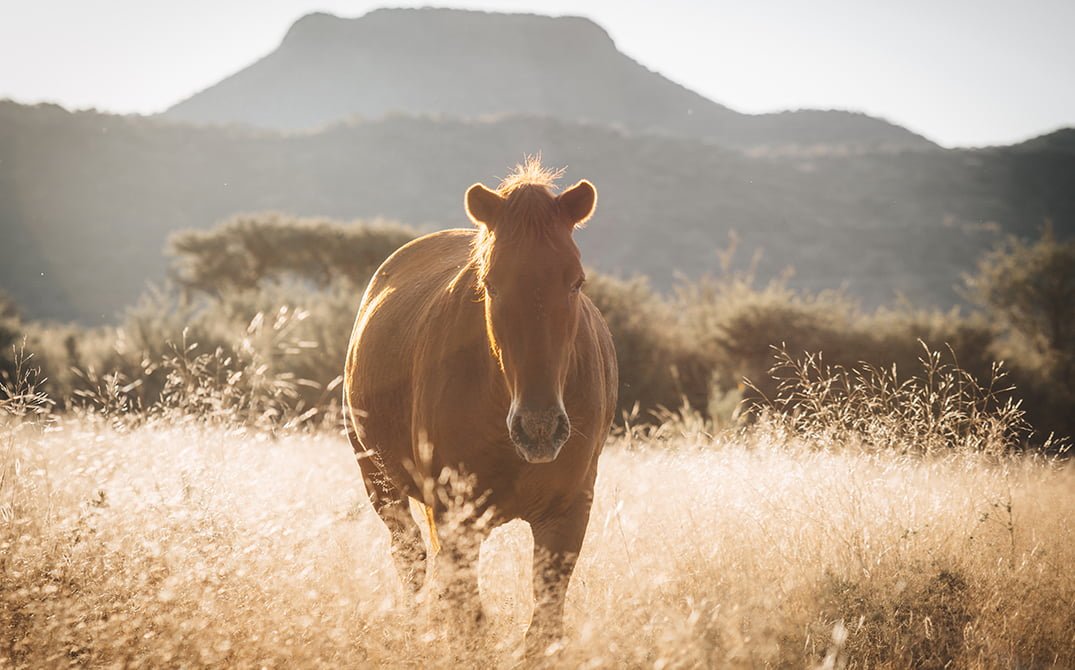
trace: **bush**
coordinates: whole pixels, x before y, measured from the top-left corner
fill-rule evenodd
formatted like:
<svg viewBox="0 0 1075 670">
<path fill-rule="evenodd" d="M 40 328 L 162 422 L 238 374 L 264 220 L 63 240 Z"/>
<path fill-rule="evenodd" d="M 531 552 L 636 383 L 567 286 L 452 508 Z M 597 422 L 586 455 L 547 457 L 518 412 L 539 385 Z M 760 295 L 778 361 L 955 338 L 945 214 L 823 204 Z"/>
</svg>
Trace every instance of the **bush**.
<svg viewBox="0 0 1075 670">
<path fill-rule="evenodd" d="M 719 390 L 726 390 L 748 380 L 767 393 L 775 389 L 766 381 L 773 362 L 773 346 L 780 346 L 797 353 L 825 351 L 827 356 L 840 361 L 860 355 L 867 347 L 864 335 L 853 327 L 858 315 L 853 304 L 837 294 L 827 293 L 811 297 L 797 294 L 778 281 L 756 290 L 748 277 L 734 275 L 721 278 L 704 278 L 695 283 L 682 283 L 676 288 L 675 307 L 685 334 L 703 353 L 705 360 L 712 366 L 714 383 Z"/>
<path fill-rule="evenodd" d="M 624 280 L 589 271 L 585 292 L 601 311 L 611 331 L 616 349 L 620 376 L 619 405 L 621 412 L 647 420 L 653 418 L 652 411 L 660 407 L 673 408 L 680 406 L 685 400 L 694 408 L 705 409 L 708 396 L 710 366 L 692 341 L 675 325 L 676 317 L 671 306 L 652 291 L 644 277 Z"/>
<path fill-rule="evenodd" d="M 1054 359 L 1053 364 L 1065 368 L 1064 372 L 1070 375 L 1075 353 L 1075 240 L 1057 242 L 1050 225 L 1046 226 L 1039 239 L 1030 244 L 1013 237 L 979 261 L 976 273 L 966 277 L 967 295 L 999 322 L 1010 336 L 1020 337 L 1043 356 Z"/>
<path fill-rule="evenodd" d="M 922 342 L 931 350 L 948 349 L 958 356 L 954 362 L 977 379 L 988 379 L 993 370 L 991 346 L 994 334 L 982 318 L 962 315 L 957 309 L 946 312 L 888 308 L 865 314 L 856 303 L 840 292 L 826 292 L 814 295 L 792 291 L 781 281 L 773 281 L 759 290 L 748 277 L 731 276 L 681 284 L 676 292 L 676 313 L 681 316 L 682 328 L 703 352 L 703 358 L 712 365 L 716 392 L 727 391 L 747 381 L 743 396 L 749 400 L 777 397 L 779 381 L 769 374 L 780 350 L 797 357 L 822 353 L 827 364 L 850 368 L 864 362 L 879 367 L 894 367 L 902 373 L 918 370 Z"/>
<path fill-rule="evenodd" d="M 19 317 L 15 302 L 4 292 L 0 290 L 0 383 L 13 378 L 16 370 L 15 357 L 16 346 L 24 336 L 24 327 Z"/>
<path fill-rule="evenodd" d="M 1075 292 L 1075 240 L 1057 241 L 1050 226 L 1046 226 L 1037 240 L 1028 243 L 1012 237 L 980 260 L 976 273 L 965 278 L 967 294 L 997 326 L 997 339 L 990 353 L 1010 362 L 1013 381 L 1026 401 L 1028 419 L 1040 429 L 1068 437 L 1075 436 Z"/>
<path fill-rule="evenodd" d="M 119 327 L 80 330 L 73 327 L 30 328 L 27 346 L 39 353 L 50 394 L 66 406 L 87 404 L 104 411 L 138 409 L 153 411 L 180 409 L 195 415 L 235 419 L 267 425 L 283 424 L 302 414 L 308 420 L 335 407 L 345 351 L 360 293 L 348 281 L 336 281 L 321 291 L 293 283 L 272 283 L 258 289 L 229 291 L 216 298 L 183 301 L 174 289 L 148 291 L 135 307 L 129 308 Z"/>
<path fill-rule="evenodd" d="M 774 412 L 780 424 L 814 445 L 840 448 L 857 447 L 872 451 L 932 454 L 955 451 L 1000 454 L 1025 447 L 1030 428 L 999 363 L 983 381 L 959 367 L 950 349 L 944 354 L 921 343 L 918 373 L 900 372 L 896 365 L 881 368 L 864 362 L 851 367 L 828 364 L 820 353 L 797 358 L 781 350 L 770 376 L 777 384 L 776 397 L 758 404 L 760 412 Z"/>
</svg>

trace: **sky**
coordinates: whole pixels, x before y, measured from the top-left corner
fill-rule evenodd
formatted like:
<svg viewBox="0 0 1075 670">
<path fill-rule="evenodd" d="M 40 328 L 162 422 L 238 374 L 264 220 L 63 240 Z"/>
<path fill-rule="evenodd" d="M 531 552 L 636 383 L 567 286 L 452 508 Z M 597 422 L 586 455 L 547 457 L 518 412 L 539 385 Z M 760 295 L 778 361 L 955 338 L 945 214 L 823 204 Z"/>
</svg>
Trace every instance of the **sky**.
<svg viewBox="0 0 1075 670">
<path fill-rule="evenodd" d="M 156 113 L 272 52 L 296 18 L 316 10 L 350 18 L 380 6 L 447 6 L 485 10 L 585 16 L 604 26 L 622 51 L 644 65 L 726 106 L 750 113 L 806 108 L 859 110 L 898 123 L 947 147 L 1013 143 L 1075 123 L 1075 0 L 769 0 L 765 2 L 711 0 L 544 0 L 482 0 L 452 3 L 319 0 L 0 0 L 0 97 L 27 103 L 50 101 L 72 108 L 93 108 L 114 113 Z"/>
</svg>

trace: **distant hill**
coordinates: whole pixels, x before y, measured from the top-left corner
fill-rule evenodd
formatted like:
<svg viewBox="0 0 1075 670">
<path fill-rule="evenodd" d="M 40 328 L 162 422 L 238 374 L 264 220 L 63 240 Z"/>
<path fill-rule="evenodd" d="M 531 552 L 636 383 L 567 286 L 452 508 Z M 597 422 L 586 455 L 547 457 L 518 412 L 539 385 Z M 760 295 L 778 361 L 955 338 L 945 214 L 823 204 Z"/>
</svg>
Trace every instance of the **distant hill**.
<svg viewBox="0 0 1075 670">
<path fill-rule="evenodd" d="M 858 113 L 812 110 L 754 115 L 737 113 L 649 70 L 620 52 L 604 29 L 586 19 L 425 8 L 377 10 L 352 20 L 321 13 L 307 15 L 294 24 L 276 50 L 248 67 L 167 110 L 168 119 L 197 123 L 238 123 L 283 130 L 311 129 L 352 117 L 375 119 L 389 114 L 426 115 L 472 118 L 503 114 L 522 114 L 621 126 L 631 132 L 664 133 L 709 140 L 730 147 L 839 146 L 846 150 L 897 150 L 933 148 L 933 143 L 894 124 Z"/>
<path fill-rule="evenodd" d="M 542 150 L 547 164 L 569 166 L 566 179 L 591 178 L 602 194 L 596 219 L 578 235 L 587 263 L 622 276 L 641 272 L 666 289 L 678 273 L 693 276 L 718 269 L 716 251 L 737 231 L 745 261 L 756 247 L 765 250 L 760 275 L 772 276 L 794 265 L 794 285 L 814 290 L 844 286 L 870 306 L 905 296 L 915 304 L 948 306 L 958 302 L 952 286 L 1001 232 L 1030 235 L 1049 217 L 1063 237 L 1075 233 L 1075 153 L 1024 145 L 973 151 L 930 151 L 844 155 L 754 156 L 692 140 L 627 133 L 601 126 L 530 117 L 508 117 L 484 121 L 399 117 L 333 126 L 319 132 L 292 134 L 228 127 L 203 127 L 0 101 L 0 287 L 9 292 L 30 316 L 98 323 L 110 321 L 143 290 L 146 281 L 163 279 L 168 262 L 161 253 L 169 233 L 183 228 L 205 228 L 238 211 L 272 210 L 340 218 L 390 217 L 428 228 L 466 226 L 461 194 L 474 180 L 492 184 L 527 152 Z"/>
<path fill-rule="evenodd" d="M 1043 153 L 1075 153 L 1075 128 L 1062 128 L 1012 146 L 1012 149 Z"/>
</svg>

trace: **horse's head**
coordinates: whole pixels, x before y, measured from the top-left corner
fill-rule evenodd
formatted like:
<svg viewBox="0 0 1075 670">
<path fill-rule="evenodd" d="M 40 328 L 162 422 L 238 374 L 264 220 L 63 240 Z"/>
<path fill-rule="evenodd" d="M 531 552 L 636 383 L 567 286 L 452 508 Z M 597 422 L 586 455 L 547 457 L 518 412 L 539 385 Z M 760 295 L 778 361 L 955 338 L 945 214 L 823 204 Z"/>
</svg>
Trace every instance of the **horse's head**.
<svg viewBox="0 0 1075 670">
<path fill-rule="evenodd" d="M 498 363 L 510 397 L 510 407 L 506 418 L 509 435 L 519 456 L 530 463 L 546 463 L 554 460 L 571 433 L 570 421 L 564 409 L 563 396 L 579 322 L 581 288 L 585 279 L 579 251 L 572 237 L 573 229 L 590 218 L 597 202 L 593 185 L 584 180 L 556 196 L 549 189 L 556 174 L 543 170 L 534 162 L 529 162 L 495 192 L 477 183 L 466 192 L 467 215 L 480 227 L 475 253 L 490 349 Z"/>
</svg>

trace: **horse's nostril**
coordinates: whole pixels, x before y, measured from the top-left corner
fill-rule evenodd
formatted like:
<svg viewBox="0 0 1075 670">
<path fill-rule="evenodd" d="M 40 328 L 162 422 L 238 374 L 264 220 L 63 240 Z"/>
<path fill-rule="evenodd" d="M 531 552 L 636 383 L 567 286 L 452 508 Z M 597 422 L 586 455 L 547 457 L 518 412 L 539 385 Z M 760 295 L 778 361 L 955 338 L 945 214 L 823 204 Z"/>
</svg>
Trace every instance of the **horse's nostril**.
<svg viewBox="0 0 1075 670">
<path fill-rule="evenodd" d="M 513 416 L 513 417 L 510 423 L 510 434 L 513 440 L 527 442 L 528 438 L 525 432 L 523 418 L 517 414 Z"/>
<path fill-rule="evenodd" d="M 570 433 L 570 423 L 566 414 L 560 413 L 557 419 L 557 426 L 554 435 L 554 439 L 557 441 L 565 441 Z"/>
<path fill-rule="evenodd" d="M 518 443 L 533 444 L 550 442 L 561 443 L 566 440 L 570 432 L 570 424 L 568 418 L 562 410 L 551 409 L 539 411 L 521 411 L 513 415 L 509 422 L 509 429 L 512 440 Z"/>
</svg>

